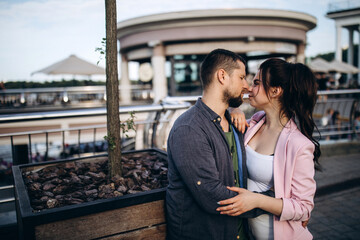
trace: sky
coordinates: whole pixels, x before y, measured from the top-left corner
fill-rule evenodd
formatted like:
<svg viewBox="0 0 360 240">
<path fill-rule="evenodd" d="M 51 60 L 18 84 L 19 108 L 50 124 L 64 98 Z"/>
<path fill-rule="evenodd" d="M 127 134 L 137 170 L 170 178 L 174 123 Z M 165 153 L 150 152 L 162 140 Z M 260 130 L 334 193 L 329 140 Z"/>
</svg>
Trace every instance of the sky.
<svg viewBox="0 0 360 240">
<path fill-rule="evenodd" d="M 101 47 L 101 40 L 105 35 L 105 5 L 104 0 L 0 0 L 0 81 L 34 81 L 55 80 L 68 77 L 69 76 L 49 76 L 40 73 L 32 75 L 31 74 L 56 62 L 64 59 L 73 54 L 83 59 L 96 64 L 100 57 L 99 53 L 95 51 L 95 47 Z M 121 21 L 140 16 L 167 12 L 189 10 L 223 8 L 260 8 L 289 10 L 303 12 L 315 16 L 317 20 L 317 27 L 307 33 L 308 45 L 305 52 L 307 57 L 322 53 L 330 52 L 335 50 L 335 25 L 334 21 L 325 17 L 330 0 L 251 0 L 246 1 L 236 0 L 125 0 L 117 0 L 117 20 Z M 92 80 L 104 79 L 104 76 L 93 76 Z M 346 33 L 344 33 L 342 43 L 347 44 Z M 105 67 L 105 61 L 101 60 L 98 66 Z M 354 42 L 358 42 L 357 35 Z M 132 72 L 129 77 L 132 78 Z"/>
</svg>

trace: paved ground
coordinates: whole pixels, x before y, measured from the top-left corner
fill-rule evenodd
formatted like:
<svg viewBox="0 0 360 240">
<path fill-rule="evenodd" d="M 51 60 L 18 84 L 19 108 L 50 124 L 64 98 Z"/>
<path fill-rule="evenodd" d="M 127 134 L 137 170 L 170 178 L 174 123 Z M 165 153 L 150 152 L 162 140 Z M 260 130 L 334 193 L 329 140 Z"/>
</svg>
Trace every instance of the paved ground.
<svg viewBox="0 0 360 240">
<path fill-rule="evenodd" d="M 316 240 L 331 239 L 360 239 L 360 154 L 353 154 L 349 155 L 343 155 L 331 157 L 325 157 L 320 160 L 323 167 L 323 172 L 316 172 L 315 178 L 317 182 L 317 195 L 315 198 L 315 206 L 308 227 Z"/>
<path fill-rule="evenodd" d="M 315 198 L 315 207 L 308 226 L 310 231 L 316 240 L 335 239 L 333 240 L 342 239 L 351 239 L 356 240 L 360 239 L 360 186 L 339 192 L 334 193 Z"/>
<path fill-rule="evenodd" d="M 350 187 L 349 184 L 352 184 L 352 186 L 356 186 L 356 182 L 359 183 L 360 177 L 360 154 L 339 155 L 331 157 L 320 157 L 320 163 L 322 167 L 322 172 L 317 171 L 315 175 L 315 179 L 317 183 L 317 194 L 324 194 L 330 192 L 327 190 L 341 190 L 347 187 Z M 339 184 L 341 186 L 341 184 L 345 185 L 343 186 L 339 188 Z"/>
</svg>

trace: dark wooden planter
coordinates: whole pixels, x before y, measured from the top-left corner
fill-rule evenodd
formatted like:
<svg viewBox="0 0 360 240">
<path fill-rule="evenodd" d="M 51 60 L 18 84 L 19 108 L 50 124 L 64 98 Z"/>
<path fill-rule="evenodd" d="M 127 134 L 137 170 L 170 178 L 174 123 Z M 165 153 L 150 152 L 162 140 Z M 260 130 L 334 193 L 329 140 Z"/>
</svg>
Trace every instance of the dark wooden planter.
<svg viewBox="0 0 360 240">
<path fill-rule="evenodd" d="M 101 156 L 63 160 L 50 163 L 29 164 L 14 166 L 13 171 L 15 189 L 16 205 L 20 239 L 93 239 L 97 238 L 108 239 L 165 239 L 166 233 L 166 229 L 164 209 L 164 201 L 166 188 L 157 189 L 139 193 L 126 195 L 109 199 L 96 200 L 92 202 L 87 202 L 79 204 L 50 209 L 46 209 L 39 212 L 34 213 L 30 205 L 30 200 L 21 173 L 31 171 L 62 162 L 73 161 L 96 161 L 97 159 L 106 157 L 106 155 Z M 155 149 L 133 151 L 130 153 L 137 152 L 150 151 L 155 152 L 162 158 L 167 158 L 166 152 Z"/>
</svg>

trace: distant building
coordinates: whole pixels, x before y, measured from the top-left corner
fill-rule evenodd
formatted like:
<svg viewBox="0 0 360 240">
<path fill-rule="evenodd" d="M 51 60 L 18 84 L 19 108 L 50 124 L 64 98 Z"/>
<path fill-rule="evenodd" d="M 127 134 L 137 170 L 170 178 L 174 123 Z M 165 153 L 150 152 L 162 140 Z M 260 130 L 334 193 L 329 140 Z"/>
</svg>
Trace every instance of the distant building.
<svg viewBox="0 0 360 240">
<path fill-rule="evenodd" d="M 156 102 L 167 96 L 192 95 L 201 94 L 201 87 L 199 73 L 200 64 L 206 54 L 217 48 L 225 48 L 242 55 L 247 61 L 263 59 L 270 57 L 283 57 L 287 59 L 291 58 L 299 62 L 305 61 L 306 32 L 316 27 L 317 21 L 315 17 L 304 13 L 290 11 L 261 9 L 213 9 L 211 10 L 202 10 L 175 12 L 145 16 L 127 20 L 118 23 L 118 31 L 117 35 L 120 42 L 120 53 L 122 58 L 121 75 L 121 85 L 123 90 L 129 85 L 128 68 L 128 61 L 135 61 L 141 64 L 151 64 L 151 68 L 140 68 L 143 72 L 139 75 L 148 76 L 153 74 L 152 85 Z M 126 97 L 126 93 L 122 92 L 122 97 Z"/>
<path fill-rule="evenodd" d="M 349 36 L 348 61 L 349 64 L 354 65 L 354 32 L 358 32 L 360 40 L 360 1 L 352 0 L 348 0 L 346 1 L 340 1 L 334 2 L 329 4 L 329 8 L 327 13 L 327 17 L 331 19 L 335 20 L 336 34 L 336 46 L 335 57 L 337 61 L 342 61 L 342 48 L 341 46 L 342 28 L 347 28 Z M 358 68 L 360 68 L 360 45 L 358 48 Z M 360 86 L 360 72 L 358 75 L 358 82 Z M 348 77 L 349 79 L 353 76 L 349 75 Z"/>
</svg>

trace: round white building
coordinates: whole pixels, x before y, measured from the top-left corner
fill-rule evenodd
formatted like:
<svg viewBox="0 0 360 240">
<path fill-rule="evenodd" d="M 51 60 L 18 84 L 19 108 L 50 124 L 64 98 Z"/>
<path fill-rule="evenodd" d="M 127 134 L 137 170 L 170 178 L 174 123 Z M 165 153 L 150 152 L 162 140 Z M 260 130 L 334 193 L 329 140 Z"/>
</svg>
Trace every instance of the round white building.
<svg viewBox="0 0 360 240">
<path fill-rule="evenodd" d="M 129 60 L 141 63 L 151 63 L 153 76 L 152 81 L 155 103 L 167 96 L 172 96 L 201 94 L 201 87 L 199 73 L 200 64 L 206 54 L 217 48 L 224 48 L 235 52 L 241 55 L 248 61 L 263 59 L 273 57 L 293 58 L 299 62 L 304 62 L 305 58 L 304 52 L 306 44 L 306 32 L 316 27 L 317 19 L 311 15 L 299 12 L 279 10 L 261 9 L 211 9 L 165 13 L 140 17 L 119 22 L 117 36 L 120 43 L 120 52 L 122 61 L 121 72 L 121 89 L 129 89 L 128 64 Z M 130 101 L 125 93 L 121 93 L 123 101 Z M 142 75 L 149 76 L 147 72 Z"/>
</svg>

